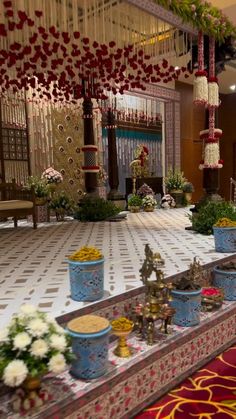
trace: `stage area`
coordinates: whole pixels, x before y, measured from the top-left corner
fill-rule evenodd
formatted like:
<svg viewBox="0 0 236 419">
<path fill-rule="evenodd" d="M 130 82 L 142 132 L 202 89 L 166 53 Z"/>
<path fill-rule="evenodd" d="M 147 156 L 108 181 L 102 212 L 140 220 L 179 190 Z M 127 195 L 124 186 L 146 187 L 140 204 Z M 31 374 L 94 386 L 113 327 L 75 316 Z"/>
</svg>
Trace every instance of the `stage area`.
<svg viewBox="0 0 236 419">
<path fill-rule="evenodd" d="M 141 285 L 139 271 L 144 255 L 144 244 L 149 243 L 152 249 L 160 252 L 166 263 L 165 272 L 167 276 L 175 274 L 187 269 L 194 256 L 198 257 L 202 264 L 210 263 L 228 255 L 214 252 L 214 236 L 204 236 L 184 229 L 191 224 L 187 215 L 191 213 L 188 208 L 166 210 L 159 209 L 152 213 L 128 214 L 126 220 L 114 222 L 81 223 L 75 220 L 68 220 L 61 223 L 54 221 L 38 225 L 38 230 L 33 230 L 31 224 L 21 220 L 18 228 L 14 230 L 12 222 L 0 223 L 0 321 L 5 324 L 14 312 L 17 312 L 21 304 L 26 302 L 38 305 L 40 309 L 49 312 L 55 317 L 84 307 L 85 303 L 76 302 L 70 299 L 69 278 L 67 268 L 67 256 L 83 245 L 94 245 L 101 249 L 105 257 L 105 298 L 126 292 Z"/>
</svg>

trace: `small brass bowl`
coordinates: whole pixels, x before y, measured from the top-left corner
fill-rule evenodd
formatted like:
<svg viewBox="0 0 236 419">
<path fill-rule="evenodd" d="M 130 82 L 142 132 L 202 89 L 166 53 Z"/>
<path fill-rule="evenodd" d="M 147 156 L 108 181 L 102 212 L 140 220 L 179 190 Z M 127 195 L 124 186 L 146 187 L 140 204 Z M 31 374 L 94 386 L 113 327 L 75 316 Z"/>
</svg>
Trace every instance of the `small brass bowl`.
<svg viewBox="0 0 236 419">
<path fill-rule="evenodd" d="M 113 334 L 118 337 L 119 337 L 118 344 L 114 351 L 114 354 L 119 357 L 127 357 L 131 356 L 131 351 L 127 344 L 127 339 L 128 335 L 132 332 L 134 325 L 134 323 L 133 322 L 129 329 L 125 330 L 120 330 L 113 328 L 112 329 Z"/>
</svg>

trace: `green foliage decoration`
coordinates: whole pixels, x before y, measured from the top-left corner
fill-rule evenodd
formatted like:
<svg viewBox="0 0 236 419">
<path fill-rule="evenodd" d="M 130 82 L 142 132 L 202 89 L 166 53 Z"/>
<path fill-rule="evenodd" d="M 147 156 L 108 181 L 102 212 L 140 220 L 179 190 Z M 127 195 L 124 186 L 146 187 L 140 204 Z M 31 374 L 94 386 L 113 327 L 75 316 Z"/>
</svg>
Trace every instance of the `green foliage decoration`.
<svg viewBox="0 0 236 419">
<path fill-rule="evenodd" d="M 64 212 L 69 212 L 73 210 L 74 206 L 74 201 L 63 191 L 59 192 L 61 193 L 54 194 L 49 204 L 50 208 L 56 211 L 62 209 L 66 211 Z"/>
<path fill-rule="evenodd" d="M 183 185 L 185 180 L 183 172 L 182 172 L 178 170 L 169 169 L 166 177 L 165 178 L 165 185 L 168 191 L 169 192 L 175 190 L 181 190 L 183 189 Z"/>
<path fill-rule="evenodd" d="M 102 198 L 85 198 L 81 203 L 79 208 L 75 211 L 74 218 L 84 222 L 89 221 L 101 221 L 114 216 L 118 214 L 122 210 L 113 203 L 113 202 L 106 200 Z"/>
<path fill-rule="evenodd" d="M 202 0 L 152 0 L 155 2 L 168 9 L 180 17 L 183 21 L 191 24 L 199 30 L 203 31 L 203 33 L 214 37 L 217 41 L 222 42 L 229 36 L 236 37 L 236 28 L 228 18 L 228 17 L 224 15 L 222 11 L 216 7 L 213 7 L 209 2 Z"/>
<path fill-rule="evenodd" d="M 129 208 L 131 206 L 135 206 L 140 207 L 142 204 L 142 198 L 138 195 L 131 195 L 128 199 L 128 204 Z"/>
<path fill-rule="evenodd" d="M 200 207 L 198 212 L 191 215 L 189 217 L 192 223 L 193 230 L 200 233 L 205 235 L 209 235 L 213 233 L 213 226 L 219 219 L 224 217 L 228 218 L 233 221 L 236 221 L 236 212 L 235 208 L 231 203 L 224 201 L 220 202 L 209 202 L 204 205 Z"/>
<path fill-rule="evenodd" d="M 49 190 L 47 180 L 42 178 L 38 176 L 30 176 L 27 181 L 26 185 L 27 189 L 30 189 L 33 185 L 36 197 L 40 198 L 44 198 L 48 197 L 49 193 Z"/>
</svg>

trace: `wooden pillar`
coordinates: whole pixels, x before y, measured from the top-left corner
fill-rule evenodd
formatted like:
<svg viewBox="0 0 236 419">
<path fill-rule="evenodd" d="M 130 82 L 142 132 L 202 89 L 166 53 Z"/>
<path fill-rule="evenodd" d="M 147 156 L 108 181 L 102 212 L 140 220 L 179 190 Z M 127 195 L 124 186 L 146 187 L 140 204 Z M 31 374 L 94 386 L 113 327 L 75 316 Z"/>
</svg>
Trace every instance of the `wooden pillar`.
<svg viewBox="0 0 236 419">
<path fill-rule="evenodd" d="M 121 199 L 122 197 L 118 190 L 119 184 L 118 164 L 117 157 L 116 137 L 116 133 L 115 116 L 110 108 L 107 113 L 107 127 L 108 149 L 108 178 L 110 189 L 108 195 L 108 199 L 113 200 Z"/>
<path fill-rule="evenodd" d="M 84 146 L 82 150 L 84 153 L 84 165 L 82 168 L 85 174 L 85 188 L 88 195 L 98 195 L 97 186 L 97 174 L 99 171 L 99 167 L 97 164 L 97 147 L 95 144 L 93 122 L 93 106 L 91 98 L 85 97 L 83 103 L 83 108 L 84 130 Z"/>
</svg>

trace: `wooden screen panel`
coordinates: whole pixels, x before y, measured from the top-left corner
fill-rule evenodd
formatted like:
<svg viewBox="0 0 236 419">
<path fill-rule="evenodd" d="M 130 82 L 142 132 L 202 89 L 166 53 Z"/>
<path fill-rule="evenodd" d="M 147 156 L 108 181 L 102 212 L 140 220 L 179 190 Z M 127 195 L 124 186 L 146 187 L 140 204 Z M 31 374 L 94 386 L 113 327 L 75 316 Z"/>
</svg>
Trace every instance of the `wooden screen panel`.
<svg viewBox="0 0 236 419">
<path fill-rule="evenodd" d="M 2 131 L 2 139 L 3 155 L 3 159 L 6 160 L 15 160 L 28 161 L 29 155 L 28 156 L 27 135 L 27 131 L 23 129 L 7 128 L 3 128 Z"/>
</svg>

